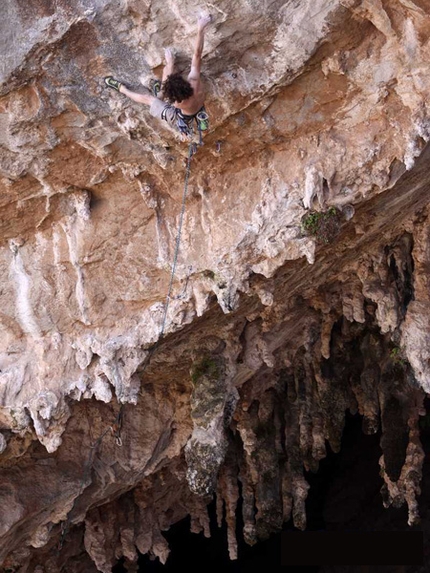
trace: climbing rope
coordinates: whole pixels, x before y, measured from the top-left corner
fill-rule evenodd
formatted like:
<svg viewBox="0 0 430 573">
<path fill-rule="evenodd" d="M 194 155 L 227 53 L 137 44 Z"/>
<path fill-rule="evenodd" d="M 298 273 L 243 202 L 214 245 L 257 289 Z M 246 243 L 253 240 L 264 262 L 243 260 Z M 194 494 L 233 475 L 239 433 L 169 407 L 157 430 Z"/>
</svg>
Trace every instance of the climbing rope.
<svg viewBox="0 0 430 573">
<path fill-rule="evenodd" d="M 190 143 L 186 168 L 185 182 L 178 229 L 176 239 L 174 256 L 168 290 L 165 305 L 162 323 L 158 340 L 156 344 L 163 338 L 166 324 L 169 305 L 171 297 L 176 270 L 181 238 L 183 222 L 185 211 L 186 201 L 188 190 L 188 185 L 191 168 L 191 161 L 192 157 L 195 152 L 195 148 L 193 143 Z"/>
<path fill-rule="evenodd" d="M 167 319 L 168 310 L 172 294 L 180 246 L 183 223 L 184 219 L 189 180 L 191 169 L 191 159 L 196 152 L 197 148 L 195 143 L 190 143 L 189 148 L 186 169 L 185 181 L 178 228 L 175 245 L 174 256 L 171 271 L 167 295 L 164 307 L 163 317 L 158 338 L 153 346 L 150 348 L 141 372 L 142 375 L 148 366 L 153 355 L 164 335 Z M 121 432 L 123 421 L 123 412 L 124 404 L 121 404 L 113 425 L 109 426 L 90 447 L 90 451 L 84 467 L 83 476 L 81 480 L 78 495 L 75 499 L 71 509 L 68 513 L 67 517 L 61 524 L 61 533 L 58 545 L 58 554 L 61 550 L 70 526 L 70 514 L 74 508 L 76 501 L 85 489 L 85 484 L 90 474 L 95 456 L 106 435 L 111 432 L 115 439 L 116 446 L 122 446 Z M 199 128 L 200 140 L 200 145 L 203 145 L 201 131 Z M 87 413 L 87 418 L 91 433 L 91 426 Z M 188 275 L 186 284 L 188 285 L 189 275 Z"/>
</svg>

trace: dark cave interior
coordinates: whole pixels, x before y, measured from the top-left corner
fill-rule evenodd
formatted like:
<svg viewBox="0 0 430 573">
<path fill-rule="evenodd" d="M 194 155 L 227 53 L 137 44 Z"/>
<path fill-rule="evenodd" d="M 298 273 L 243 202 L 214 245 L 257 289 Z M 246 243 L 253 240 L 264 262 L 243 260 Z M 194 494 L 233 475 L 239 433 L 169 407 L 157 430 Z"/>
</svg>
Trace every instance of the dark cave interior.
<svg viewBox="0 0 430 573">
<path fill-rule="evenodd" d="M 336 454 L 327 447 L 328 455 L 322 460 L 316 473 L 308 472 L 305 477 L 311 486 L 306 504 L 307 514 L 307 531 L 407 531 L 411 529 L 407 524 L 407 508 L 384 508 L 380 491 L 383 481 L 380 476 L 378 461 L 381 454 L 380 441 L 380 432 L 372 435 L 365 435 L 362 430 L 362 416 L 347 413 L 340 452 Z M 207 539 L 201 534 L 190 534 L 190 518 L 183 520 L 164 533 L 172 550 L 165 566 L 157 560 L 151 561 L 148 556 L 139 556 L 139 571 L 154 572 L 189 570 L 223 571 L 227 573 L 245 573 L 266 568 L 271 571 L 281 570 L 287 572 L 299 571 L 303 573 L 364 571 L 368 573 L 393 573 L 393 566 L 356 568 L 351 563 L 351 567 L 319 567 L 315 566 L 281 567 L 281 533 L 274 534 L 267 540 L 250 547 L 243 541 L 241 510 L 240 504 L 237 513 L 237 531 L 239 550 L 238 561 L 230 561 L 228 556 L 226 524 L 221 529 L 216 526 L 215 502 L 211 502 L 209 510 L 211 519 L 211 538 Z M 425 540 L 430 529 L 430 413 L 430 399 L 426 399 L 427 416 L 421 419 L 421 436 L 426 455 L 423 471 L 422 492 L 420 500 L 421 524 L 413 529 L 423 530 Z M 398 567 L 403 573 L 413 573 L 426 570 L 415 566 Z M 424 563 L 429 562 L 430 547 L 425 542 L 424 553 Z M 291 520 L 283 525 L 283 532 L 295 530 Z M 114 573 L 121 573 L 126 571 L 120 562 L 113 570 Z"/>
</svg>

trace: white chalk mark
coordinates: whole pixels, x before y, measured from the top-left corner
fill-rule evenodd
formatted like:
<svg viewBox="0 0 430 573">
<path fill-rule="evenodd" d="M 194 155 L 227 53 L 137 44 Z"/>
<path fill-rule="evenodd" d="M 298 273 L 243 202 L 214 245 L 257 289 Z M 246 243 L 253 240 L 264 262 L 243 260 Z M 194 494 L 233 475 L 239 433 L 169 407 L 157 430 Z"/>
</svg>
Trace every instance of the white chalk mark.
<svg viewBox="0 0 430 573">
<path fill-rule="evenodd" d="M 84 229 L 86 222 L 90 219 L 89 198 L 88 194 L 73 197 L 75 209 L 75 214 L 68 218 L 67 222 L 60 223 L 65 234 L 68 246 L 70 261 L 75 270 L 77 278 L 75 289 L 75 294 L 81 316 L 82 322 L 87 325 L 91 324 L 88 315 L 88 310 L 86 302 L 84 274 L 78 256 L 80 235 Z M 56 246 L 54 241 L 54 247 Z"/>
<path fill-rule="evenodd" d="M 85 289 L 83 272 L 78 260 L 78 240 L 76 227 L 76 223 L 70 221 L 70 222 L 61 225 L 64 231 L 68 245 L 70 262 L 74 268 L 77 276 L 75 291 L 76 298 L 81 316 L 82 322 L 87 325 L 91 324 L 88 317 L 87 311 L 87 307 L 85 299 Z"/>
<path fill-rule="evenodd" d="M 24 332 L 36 338 L 40 338 L 41 334 L 39 327 L 35 318 L 30 299 L 31 281 L 25 270 L 19 248 L 16 243 L 11 241 L 10 245 L 13 255 L 10 270 L 10 274 L 15 283 L 16 289 L 16 312 L 19 323 Z"/>
</svg>

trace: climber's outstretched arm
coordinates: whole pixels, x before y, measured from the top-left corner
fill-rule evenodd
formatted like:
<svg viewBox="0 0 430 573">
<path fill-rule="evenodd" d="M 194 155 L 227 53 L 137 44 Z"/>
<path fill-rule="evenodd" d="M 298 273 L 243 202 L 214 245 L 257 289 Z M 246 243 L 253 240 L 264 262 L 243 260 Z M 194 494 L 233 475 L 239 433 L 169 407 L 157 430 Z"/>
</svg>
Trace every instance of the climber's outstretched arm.
<svg viewBox="0 0 430 573">
<path fill-rule="evenodd" d="M 192 61 L 190 74 L 188 76 L 188 80 L 197 80 L 200 78 L 201 66 L 201 60 L 203 51 L 204 43 L 204 31 L 208 24 L 212 21 L 212 16 L 210 15 L 199 17 L 198 22 L 198 32 L 193 56 Z"/>
<path fill-rule="evenodd" d="M 164 100 L 164 96 L 163 85 L 169 76 L 174 73 L 174 55 L 173 51 L 168 47 L 165 51 L 165 59 L 166 63 L 163 69 L 162 78 L 162 84 L 161 88 L 158 93 L 157 96 L 160 100 Z"/>
</svg>

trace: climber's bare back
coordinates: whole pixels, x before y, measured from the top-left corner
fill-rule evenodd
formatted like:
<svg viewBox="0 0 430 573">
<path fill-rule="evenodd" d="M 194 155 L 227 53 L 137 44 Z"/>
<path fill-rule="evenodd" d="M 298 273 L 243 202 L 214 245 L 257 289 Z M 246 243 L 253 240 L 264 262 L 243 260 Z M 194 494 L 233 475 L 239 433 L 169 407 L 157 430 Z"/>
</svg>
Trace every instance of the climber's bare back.
<svg viewBox="0 0 430 573">
<path fill-rule="evenodd" d="M 202 78 L 194 79 L 189 74 L 188 80 L 192 87 L 194 92 L 191 97 L 179 103 L 174 101 L 174 106 L 182 111 L 182 113 L 189 116 L 194 115 L 200 110 L 204 103 L 205 97 L 205 91 L 203 83 L 201 79 Z"/>
</svg>

